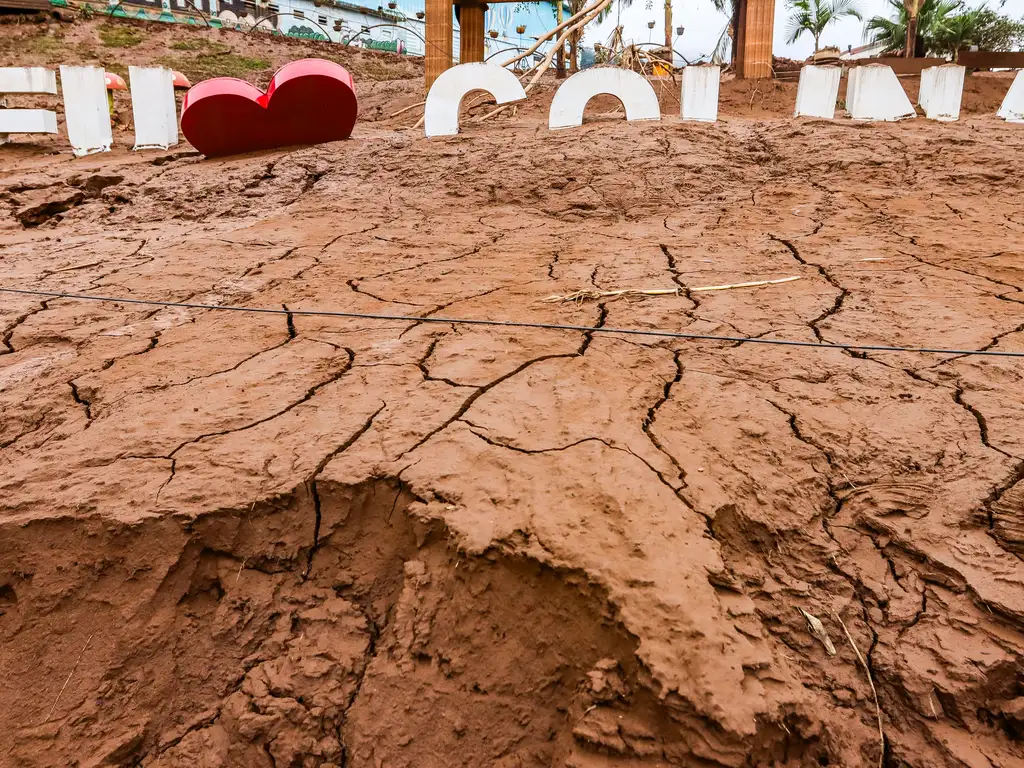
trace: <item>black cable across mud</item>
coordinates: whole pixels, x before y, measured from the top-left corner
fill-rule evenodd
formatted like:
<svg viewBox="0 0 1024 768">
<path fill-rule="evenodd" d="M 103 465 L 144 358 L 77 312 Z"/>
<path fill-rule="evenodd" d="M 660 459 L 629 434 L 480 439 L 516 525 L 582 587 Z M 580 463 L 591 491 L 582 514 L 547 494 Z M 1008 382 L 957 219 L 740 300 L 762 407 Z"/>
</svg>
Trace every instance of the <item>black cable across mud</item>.
<svg viewBox="0 0 1024 768">
<path fill-rule="evenodd" d="M 112 303 L 121 303 L 193 309 L 286 315 L 291 329 L 294 316 L 312 316 L 387 321 L 526 328 L 561 331 L 626 335 L 756 344 L 861 351 L 898 352 L 968 356 L 1024 357 L 1024 352 L 1005 351 L 988 349 L 978 350 L 951 349 L 934 347 L 908 347 L 843 343 L 813 342 L 752 337 L 740 337 L 643 329 L 526 322 L 522 321 L 494 320 L 335 311 L 321 310 L 297 310 L 145 300 L 120 297 L 107 297 L 0 287 L 0 292 Z"/>
</svg>

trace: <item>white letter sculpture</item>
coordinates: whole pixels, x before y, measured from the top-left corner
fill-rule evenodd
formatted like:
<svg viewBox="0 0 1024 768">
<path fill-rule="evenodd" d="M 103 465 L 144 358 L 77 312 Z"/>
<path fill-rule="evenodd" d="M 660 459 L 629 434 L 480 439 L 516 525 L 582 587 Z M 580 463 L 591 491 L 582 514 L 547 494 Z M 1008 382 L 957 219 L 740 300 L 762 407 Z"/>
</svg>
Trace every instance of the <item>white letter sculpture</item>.
<svg viewBox="0 0 1024 768">
<path fill-rule="evenodd" d="M 997 116 L 1009 122 L 1020 123 L 1024 123 L 1024 70 L 1018 72 L 1006 95 L 998 112 Z"/>
<path fill-rule="evenodd" d="M 585 106 L 595 95 L 608 94 L 617 97 L 625 109 L 627 121 L 660 120 L 660 108 L 656 93 L 648 81 L 638 73 L 622 68 L 597 67 L 583 70 L 567 79 L 556 91 L 551 104 L 549 116 L 549 128 L 553 130 L 581 126 Z"/>
<path fill-rule="evenodd" d="M 5 94 L 57 94 L 56 74 L 51 70 L 40 67 L 11 67 L 0 69 L 0 144 L 7 143 L 10 133 L 57 133 L 56 113 L 50 110 L 36 109 L 5 109 L 6 103 L 3 98 Z"/>
<path fill-rule="evenodd" d="M 849 72 L 846 100 L 846 108 L 853 120 L 892 121 L 916 117 L 916 112 L 891 67 L 878 64 L 853 67 Z"/>
<path fill-rule="evenodd" d="M 680 114 L 682 120 L 713 122 L 717 121 L 720 81 L 720 67 L 716 65 L 693 65 L 684 67 L 682 75 Z"/>
<path fill-rule="evenodd" d="M 109 151 L 112 142 L 111 123 L 106 94 L 105 73 L 103 67 L 74 67 L 61 65 L 60 71 L 68 135 L 75 156 Z"/>
<path fill-rule="evenodd" d="M 493 95 L 498 105 L 525 99 L 526 93 L 518 78 L 510 71 L 498 66 L 479 62 L 458 65 L 444 71 L 435 81 L 428 92 L 425 108 L 425 133 L 426 137 L 457 135 L 459 131 L 459 109 L 465 95 L 474 90 L 484 90 Z"/>
<path fill-rule="evenodd" d="M 794 117 L 816 117 L 830 120 L 834 118 L 842 71 L 838 66 L 828 66 L 808 65 L 801 68 Z"/>
<path fill-rule="evenodd" d="M 174 74 L 172 70 L 162 67 L 141 67 L 129 66 L 129 72 L 135 133 L 135 143 L 134 150 L 151 149 L 167 149 L 178 144 L 177 116 L 173 82 Z"/>
<path fill-rule="evenodd" d="M 918 104 L 923 108 L 928 119 L 940 121 L 956 121 L 959 117 L 965 73 L 965 67 L 949 64 L 924 69 L 921 74 Z"/>
</svg>

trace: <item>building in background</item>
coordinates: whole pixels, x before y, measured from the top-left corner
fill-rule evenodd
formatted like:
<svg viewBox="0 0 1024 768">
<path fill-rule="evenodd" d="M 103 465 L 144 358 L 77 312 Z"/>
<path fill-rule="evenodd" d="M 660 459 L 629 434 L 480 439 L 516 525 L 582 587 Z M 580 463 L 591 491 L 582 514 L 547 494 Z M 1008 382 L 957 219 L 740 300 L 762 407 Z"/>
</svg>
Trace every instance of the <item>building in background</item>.
<svg viewBox="0 0 1024 768">
<path fill-rule="evenodd" d="M 108 0 L 106 11 L 114 16 L 203 25 L 208 18 L 214 26 L 251 30 L 255 27 L 274 34 L 339 43 L 418 56 L 425 55 L 425 0 L 361 0 L 217 0 L 130 0 L 120 3 L 115 0 Z M 556 26 L 556 3 L 547 1 L 515 4 L 507 3 L 492 5 L 485 14 L 485 58 L 493 57 L 499 61 L 533 45 L 537 38 Z M 453 57 L 458 62 L 460 43 L 457 19 L 454 26 Z M 546 43 L 538 51 L 538 59 L 548 47 Z"/>
</svg>

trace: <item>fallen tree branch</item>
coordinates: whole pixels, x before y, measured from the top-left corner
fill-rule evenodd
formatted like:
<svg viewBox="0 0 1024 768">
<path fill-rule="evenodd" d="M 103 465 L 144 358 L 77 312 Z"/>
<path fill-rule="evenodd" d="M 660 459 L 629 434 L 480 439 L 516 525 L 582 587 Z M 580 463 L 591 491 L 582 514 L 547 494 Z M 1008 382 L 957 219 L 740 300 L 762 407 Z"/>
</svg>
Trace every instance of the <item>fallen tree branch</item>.
<svg viewBox="0 0 1024 768">
<path fill-rule="evenodd" d="M 611 0 L 599 0 L 593 11 L 584 16 L 582 11 L 563 24 L 571 22 L 574 17 L 580 21 L 567 28 L 551 47 L 542 62 L 538 65 L 532 78 L 524 88 L 524 92 L 529 93 L 539 79 L 550 67 L 557 50 L 563 45 L 572 32 L 585 26 L 597 17 L 605 7 L 611 4 Z M 511 105 L 504 105 L 478 118 L 473 122 L 481 122 L 504 111 Z"/>
<path fill-rule="evenodd" d="M 611 4 L 611 0 L 596 0 L 593 4 L 582 9 L 542 36 L 538 38 L 534 45 L 521 54 L 504 62 L 500 66 L 506 68 L 530 56 L 537 51 L 542 44 L 556 35 L 566 26 L 574 23 L 574 21 L 596 9 L 599 12 L 607 6 Z M 557 48 L 557 43 L 553 47 Z"/>
<path fill-rule="evenodd" d="M 401 109 L 393 113 L 389 117 L 389 119 L 395 117 L 418 107 L 423 107 L 427 102 L 424 100 Z"/>
</svg>

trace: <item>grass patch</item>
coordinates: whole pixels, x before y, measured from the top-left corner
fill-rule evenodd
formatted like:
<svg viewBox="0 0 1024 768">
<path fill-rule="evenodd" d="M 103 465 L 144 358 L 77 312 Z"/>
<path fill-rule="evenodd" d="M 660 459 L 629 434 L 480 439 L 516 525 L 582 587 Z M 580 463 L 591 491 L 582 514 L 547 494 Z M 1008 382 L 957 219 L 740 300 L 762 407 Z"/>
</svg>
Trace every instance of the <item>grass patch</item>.
<svg viewBox="0 0 1024 768">
<path fill-rule="evenodd" d="M 232 53 L 224 54 L 203 54 L 195 57 L 195 66 L 211 71 L 215 76 L 244 77 L 247 73 L 257 72 L 267 69 L 271 65 L 268 60 L 260 58 L 240 56 Z"/>
<path fill-rule="evenodd" d="M 29 55 L 45 56 L 57 53 L 63 47 L 63 35 L 48 35 L 44 30 L 42 34 L 20 35 L 13 35 L 0 37 L 0 54 L 15 56 L 24 56 Z"/>
<path fill-rule="evenodd" d="M 167 57 L 158 62 L 175 70 L 180 71 L 194 81 L 217 77 L 234 77 L 242 79 L 250 79 L 246 76 L 266 70 L 271 66 L 267 59 L 243 56 L 228 52 L 211 53 L 205 52 L 198 55 L 189 57 Z"/>
<path fill-rule="evenodd" d="M 116 48 L 131 48 L 141 43 L 145 37 L 141 31 L 127 26 L 109 24 L 105 24 L 99 27 L 99 35 L 102 42 L 105 47 Z"/>
<path fill-rule="evenodd" d="M 194 38 L 196 39 L 178 41 L 171 44 L 169 48 L 176 51 L 199 52 L 214 55 L 228 54 L 231 50 L 230 46 L 218 41 L 211 41 L 204 38 Z"/>
<path fill-rule="evenodd" d="M 169 45 L 169 49 L 177 51 L 189 51 L 189 52 L 205 50 L 209 46 L 209 42 L 201 38 L 196 39 L 177 41 Z"/>
</svg>

